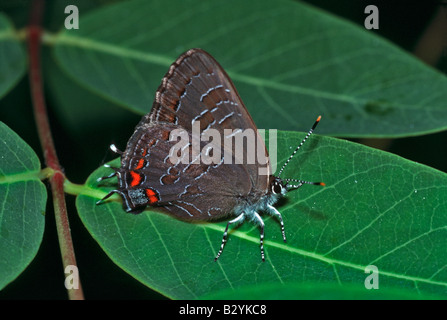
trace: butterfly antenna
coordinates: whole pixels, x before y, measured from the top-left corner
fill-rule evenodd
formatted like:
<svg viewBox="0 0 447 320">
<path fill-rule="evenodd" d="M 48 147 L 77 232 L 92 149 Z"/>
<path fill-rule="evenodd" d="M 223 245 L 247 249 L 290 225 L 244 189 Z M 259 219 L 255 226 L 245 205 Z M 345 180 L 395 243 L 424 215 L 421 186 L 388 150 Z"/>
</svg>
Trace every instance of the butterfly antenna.
<svg viewBox="0 0 447 320">
<path fill-rule="evenodd" d="M 110 146 L 110 150 L 115 153 L 121 155 L 124 153 L 116 147 L 115 144 L 111 144 Z"/>
<path fill-rule="evenodd" d="M 289 189 L 295 189 L 300 188 L 303 184 L 318 185 L 322 186 L 326 186 L 327 185 L 323 182 L 313 182 L 301 180 L 295 179 L 285 179 L 283 180 L 287 183 L 286 186 Z M 295 182 L 299 184 L 289 184 L 291 182 Z"/>
<path fill-rule="evenodd" d="M 309 131 L 305 137 L 294 151 L 287 160 L 284 164 L 280 170 L 278 174 L 278 176 L 279 178 L 281 174 L 290 161 L 301 147 L 304 143 L 310 136 L 311 135 L 321 119 L 321 115 L 320 115 L 315 122 L 312 127 Z"/>
</svg>

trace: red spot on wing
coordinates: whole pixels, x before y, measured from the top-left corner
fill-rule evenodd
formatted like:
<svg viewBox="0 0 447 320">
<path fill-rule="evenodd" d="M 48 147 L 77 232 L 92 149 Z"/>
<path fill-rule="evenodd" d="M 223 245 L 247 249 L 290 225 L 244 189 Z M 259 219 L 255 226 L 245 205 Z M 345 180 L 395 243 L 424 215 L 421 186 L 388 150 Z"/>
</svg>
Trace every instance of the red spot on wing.
<svg viewBox="0 0 447 320">
<path fill-rule="evenodd" d="M 141 182 L 142 178 L 140 174 L 139 174 L 134 171 L 130 171 L 131 176 L 132 178 L 132 182 L 131 180 L 130 186 L 133 187 L 138 186 Z"/>
<path fill-rule="evenodd" d="M 137 170 L 143 168 L 145 161 L 142 157 L 140 160 L 139 158 L 139 160 L 136 167 L 135 166 L 135 170 Z"/>
<path fill-rule="evenodd" d="M 146 194 L 150 204 L 153 204 L 159 201 L 158 195 L 157 194 L 154 190 L 150 189 L 146 189 Z"/>
</svg>

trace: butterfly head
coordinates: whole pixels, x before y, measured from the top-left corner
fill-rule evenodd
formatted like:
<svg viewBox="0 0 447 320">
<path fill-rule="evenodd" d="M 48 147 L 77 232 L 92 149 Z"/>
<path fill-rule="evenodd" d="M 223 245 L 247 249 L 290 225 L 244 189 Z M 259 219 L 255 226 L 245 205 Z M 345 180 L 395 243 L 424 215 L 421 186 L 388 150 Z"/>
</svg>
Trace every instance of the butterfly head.
<svg viewBox="0 0 447 320">
<path fill-rule="evenodd" d="M 274 176 L 272 176 L 269 187 L 271 194 L 280 196 L 284 196 L 288 191 L 287 187 L 287 183 L 284 182 L 281 178 Z"/>
</svg>

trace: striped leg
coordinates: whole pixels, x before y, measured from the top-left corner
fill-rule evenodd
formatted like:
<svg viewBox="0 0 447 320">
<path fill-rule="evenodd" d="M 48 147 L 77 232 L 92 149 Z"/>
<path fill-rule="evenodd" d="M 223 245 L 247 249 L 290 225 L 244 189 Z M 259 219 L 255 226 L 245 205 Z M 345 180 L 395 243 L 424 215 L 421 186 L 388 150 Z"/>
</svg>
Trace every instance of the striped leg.
<svg viewBox="0 0 447 320">
<path fill-rule="evenodd" d="M 109 168 L 113 170 L 114 170 L 114 172 L 107 176 L 101 177 L 97 179 L 97 182 L 101 182 L 102 181 L 113 177 L 117 175 L 118 168 L 114 167 L 112 167 L 108 164 L 104 164 L 103 166 L 107 168 Z"/>
<path fill-rule="evenodd" d="M 279 219 L 281 228 L 281 230 L 284 242 L 286 242 L 286 238 L 284 225 L 282 216 L 280 212 L 274 207 L 270 205 L 268 205 L 268 213 L 275 216 Z"/>
<path fill-rule="evenodd" d="M 117 173 L 115 172 L 111 173 L 110 175 L 98 178 L 97 181 L 98 182 L 100 182 L 104 180 L 109 179 L 117 175 Z"/>
<path fill-rule="evenodd" d="M 101 182 L 102 181 L 113 177 L 117 175 L 117 172 L 118 168 L 112 167 L 110 165 L 106 164 L 102 165 L 107 168 L 110 168 L 116 171 L 107 176 L 101 177 L 97 179 L 97 182 Z M 124 153 L 118 149 L 113 143 L 112 145 L 111 143 L 110 148 L 114 153 L 122 155 Z"/>
<path fill-rule="evenodd" d="M 260 241 L 261 257 L 263 262 L 265 262 L 264 245 L 263 246 L 264 240 L 264 223 L 262 219 L 257 212 L 254 212 L 254 216 L 256 219 L 256 220 L 260 227 Z"/>
<path fill-rule="evenodd" d="M 245 218 L 244 212 L 234 219 L 229 221 L 224 232 L 222 241 L 220 249 L 217 255 L 214 260 L 214 261 L 218 261 L 217 260 L 220 256 L 221 255 L 227 240 L 227 236 L 229 227 L 231 224 L 238 224 L 243 222 Z"/>
</svg>

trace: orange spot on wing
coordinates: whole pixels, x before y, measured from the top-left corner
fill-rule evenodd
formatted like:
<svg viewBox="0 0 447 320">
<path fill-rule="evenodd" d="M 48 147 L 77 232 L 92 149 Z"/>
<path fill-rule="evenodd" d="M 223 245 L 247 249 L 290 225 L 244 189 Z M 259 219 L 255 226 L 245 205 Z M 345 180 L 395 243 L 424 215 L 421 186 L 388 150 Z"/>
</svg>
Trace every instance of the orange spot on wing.
<svg viewBox="0 0 447 320">
<path fill-rule="evenodd" d="M 140 159 L 138 162 L 136 168 L 135 166 L 135 170 L 137 170 L 143 168 L 144 164 L 145 159 L 144 161 L 144 159 Z"/>
<path fill-rule="evenodd" d="M 138 186 L 141 182 L 142 178 L 141 175 L 133 171 L 130 171 L 130 172 L 132 179 L 130 186 L 133 187 Z"/>
<path fill-rule="evenodd" d="M 146 194 L 148 198 L 150 204 L 151 204 L 155 203 L 159 201 L 157 194 L 151 189 L 146 189 Z"/>
</svg>

